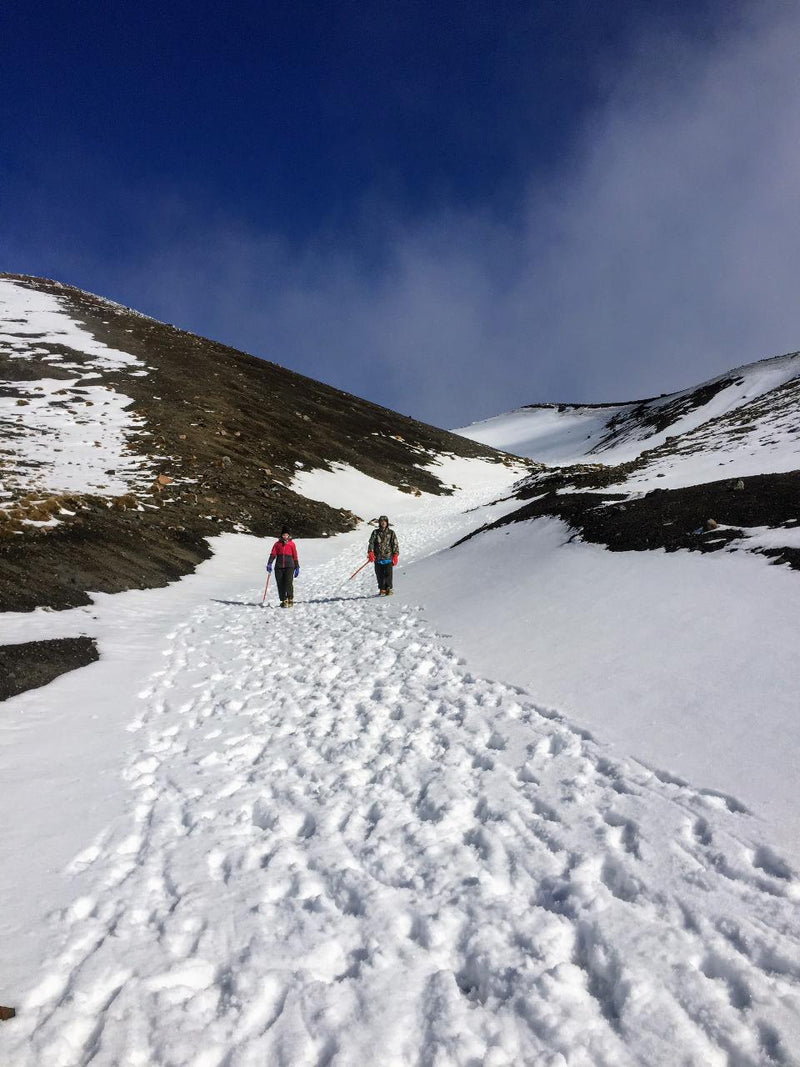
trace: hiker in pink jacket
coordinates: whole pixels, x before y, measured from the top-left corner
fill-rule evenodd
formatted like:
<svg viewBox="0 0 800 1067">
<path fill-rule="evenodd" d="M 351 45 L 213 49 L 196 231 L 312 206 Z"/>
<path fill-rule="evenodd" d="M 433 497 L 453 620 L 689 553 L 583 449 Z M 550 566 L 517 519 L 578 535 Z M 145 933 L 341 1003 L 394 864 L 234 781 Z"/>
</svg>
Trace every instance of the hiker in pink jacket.
<svg viewBox="0 0 800 1067">
<path fill-rule="evenodd" d="M 296 546 L 287 527 L 283 527 L 278 541 L 273 545 L 267 565 L 267 572 L 271 574 L 274 567 L 281 608 L 293 607 L 293 579 L 299 576 L 299 561 Z"/>
</svg>

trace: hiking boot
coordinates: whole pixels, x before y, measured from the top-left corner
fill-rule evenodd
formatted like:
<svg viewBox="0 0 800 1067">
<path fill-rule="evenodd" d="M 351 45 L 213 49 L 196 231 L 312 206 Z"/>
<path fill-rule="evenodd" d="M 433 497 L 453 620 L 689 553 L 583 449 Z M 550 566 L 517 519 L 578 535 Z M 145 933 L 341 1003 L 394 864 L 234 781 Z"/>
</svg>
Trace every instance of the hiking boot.
<svg viewBox="0 0 800 1067">
<path fill-rule="evenodd" d="M 392 596 L 393 594 L 393 590 L 394 589 L 390 588 L 385 591 L 385 595 L 388 596 Z"/>
<path fill-rule="evenodd" d="M 280 603 L 280 607 L 282 608 L 286 608 L 288 602 L 284 600 L 283 599 Z"/>
<path fill-rule="evenodd" d="M 383 596 L 387 594 L 386 593 L 384 589 L 379 589 L 378 594 L 379 596 Z"/>
<path fill-rule="evenodd" d="M 294 603 L 293 599 L 289 599 L 286 606 L 293 607 Z"/>
</svg>

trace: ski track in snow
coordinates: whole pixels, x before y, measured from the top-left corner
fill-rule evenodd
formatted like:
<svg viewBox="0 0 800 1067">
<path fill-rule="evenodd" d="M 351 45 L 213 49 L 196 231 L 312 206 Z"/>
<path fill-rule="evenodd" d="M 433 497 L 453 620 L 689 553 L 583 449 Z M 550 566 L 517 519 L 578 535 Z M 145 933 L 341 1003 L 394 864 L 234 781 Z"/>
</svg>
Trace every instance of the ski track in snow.
<svg viewBox="0 0 800 1067">
<path fill-rule="evenodd" d="M 342 556 L 303 575 L 292 612 L 243 603 L 206 602 L 168 635 L 161 663 L 141 693 L 141 713 L 131 725 L 130 810 L 72 861 L 76 900 L 52 918 L 63 946 L 0 1035 L 0 1060 L 18 1067 L 321 1065 L 675 1065 L 747 1067 L 795 1064 L 800 1046 L 800 881 L 783 859 L 759 840 L 759 824 L 732 798 L 701 790 L 632 762 L 609 760 L 600 745 L 513 687 L 474 676 L 413 609 L 389 600 L 331 594 L 342 575 Z"/>
</svg>

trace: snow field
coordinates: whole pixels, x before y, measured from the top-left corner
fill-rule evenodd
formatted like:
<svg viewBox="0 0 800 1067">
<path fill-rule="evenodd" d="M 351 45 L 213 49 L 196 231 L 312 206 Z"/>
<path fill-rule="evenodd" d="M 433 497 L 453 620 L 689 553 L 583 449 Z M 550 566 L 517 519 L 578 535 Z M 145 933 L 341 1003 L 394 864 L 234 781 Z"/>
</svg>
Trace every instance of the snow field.
<svg viewBox="0 0 800 1067">
<path fill-rule="evenodd" d="M 544 463 L 555 465 L 565 465 L 583 461 L 602 437 L 611 418 L 626 408 L 611 405 L 601 408 L 572 406 L 560 411 L 557 406 L 521 408 L 477 422 L 453 431 L 472 440 Z M 605 457 L 596 457 L 594 462 L 606 462 Z"/>
<path fill-rule="evenodd" d="M 161 639 L 160 658 L 141 687 L 125 760 L 126 812 L 84 845 L 69 866 L 73 901 L 50 918 L 52 947 L 15 1019 L 0 1030 L 0 1059 L 18 1066 L 145 1065 L 468 1064 L 764 1066 L 795 1063 L 800 1041 L 800 882 L 790 864 L 760 840 L 760 827 L 734 799 L 610 757 L 600 744 L 512 686 L 479 677 L 422 622 L 418 609 L 370 597 L 373 581 L 341 585 L 363 556 L 365 537 L 348 537 L 332 558 L 302 568 L 293 611 L 258 608 L 263 586 L 233 601 L 197 601 Z M 444 504 L 400 528 L 410 554 L 423 555 Z"/>
<path fill-rule="evenodd" d="M 797 620 L 800 615 L 800 575 L 763 557 L 734 551 L 705 555 L 684 551 L 610 552 L 601 546 L 583 543 L 561 519 L 543 518 L 488 531 L 448 552 L 420 561 L 398 585 L 398 600 L 411 604 L 424 603 L 426 623 L 445 633 L 475 671 L 524 687 L 537 702 L 554 708 L 597 735 L 620 756 L 633 756 L 682 778 L 732 794 L 764 819 L 772 840 L 800 864 L 800 809 L 797 796 L 797 754 L 800 749 L 800 666 L 797 655 Z M 768 547 L 776 534 L 754 528 L 742 547 Z M 783 529 L 780 543 L 793 544 L 797 531 Z"/>
<path fill-rule="evenodd" d="M 460 508 L 448 504 L 448 498 L 435 498 L 428 494 L 412 495 L 343 463 L 332 464 L 330 470 L 314 469 L 296 471 L 291 486 L 293 491 L 309 499 L 321 501 L 333 507 L 353 510 L 365 521 L 376 520 L 379 514 L 387 512 L 391 522 L 399 512 L 404 519 L 414 521 L 411 536 L 417 540 L 422 537 L 429 550 L 437 528 L 454 529 L 465 523 L 461 512 L 471 504 L 483 507 L 494 492 L 501 497 L 506 495 L 513 483 L 529 472 L 524 463 L 509 467 L 487 460 L 441 455 L 426 456 L 419 466 L 431 471 L 446 488 L 459 492 Z M 431 521 L 424 521 L 426 513 Z M 407 547 L 403 556 L 409 556 Z"/>
<path fill-rule="evenodd" d="M 113 496 L 145 488 L 153 479 L 153 466 L 147 458 L 128 449 L 131 438 L 143 433 L 144 419 L 127 410 L 132 400 L 103 382 L 100 376 L 106 371 L 147 374 L 144 363 L 133 355 L 109 348 L 81 327 L 63 308 L 58 298 L 0 279 L 0 351 L 7 358 L 36 364 L 39 371 L 51 367 L 61 372 L 59 377 L 42 376 L 8 382 L 0 399 L 0 428 L 4 442 L 5 461 L 0 470 L 0 502 L 13 501 L 23 494 L 39 490 L 43 495 L 79 492 L 100 493 Z"/>
</svg>

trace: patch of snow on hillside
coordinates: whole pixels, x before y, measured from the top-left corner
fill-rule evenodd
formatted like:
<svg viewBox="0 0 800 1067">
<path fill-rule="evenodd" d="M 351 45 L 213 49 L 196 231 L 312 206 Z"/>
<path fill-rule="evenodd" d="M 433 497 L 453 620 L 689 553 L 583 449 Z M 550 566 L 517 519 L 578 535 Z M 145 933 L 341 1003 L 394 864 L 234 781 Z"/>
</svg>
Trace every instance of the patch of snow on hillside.
<svg viewBox="0 0 800 1067">
<path fill-rule="evenodd" d="M 778 528 L 764 527 L 750 527 L 742 529 L 743 538 L 730 542 L 730 549 L 741 547 L 762 551 L 783 551 L 787 549 L 800 550 L 800 526 L 783 526 Z M 720 527 L 720 529 L 728 529 L 728 527 Z"/>
<path fill-rule="evenodd" d="M 408 492 L 366 474 L 346 464 L 333 464 L 330 469 L 297 470 L 291 485 L 293 491 L 312 500 L 322 501 L 332 507 L 348 509 L 368 521 L 383 513 L 391 515 L 398 512 L 413 514 L 430 506 L 432 495 Z M 445 488 L 471 491 L 492 488 L 502 491 L 528 472 L 522 464 L 509 466 L 482 459 L 471 459 L 439 454 L 421 467 L 430 470 L 442 483 Z"/>
<path fill-rule="evenodd" d="M 75 390 L 81 380 L 41 379 L 30 382 L 15 382 L 15 397 L 0 397 L 0 425 L 3 437 L 0 453 L 6 459 L 0 475 L 0 499 L 12 498 L 22 492 L 37 491 L 50 494 L 87 492 L 105 495 L 121 495 L 139 488 L 144 489 L 153 479 L 153 471 L 140 454 L 126 450 L 126 443 L 133 434 L 141 433 L 143 420 L 125 410 L 132 400 L 115 390 L 102 386 L 84 385 Z M 19 399 L 24 399 L 25 407 L 18 407 Z"/>
<path fill-rule="evenodd" d="M 131 398 L 103 382 L 103 372 L 146 373 L 142 360 L 97 341 L 65 312 L 58 298 L 12 282 L 0 281 L 0 353 L 5 359 L 31 363 L 40 376 L 5 380 L 0 391 L 0 501 L 10 503 L 25 493 L 59 494 L 84 492 L 115 496 L 145 488 L 153 478 L 153 466 L 145 457 L 129 449 L 132 438 L 144 432 L 144 420 L 128 410 Z M 51 367 L 59 376 L 49 376 Z"/>
<path fill-rule="evenodd" d="M 142 361 L 129 353 L 114 349 L 97 340 L 66 312 L 58 298 L 27 286 L 0 279 L 0 344 L 10 358 L 26 359 L 33 355 L 47 354 L 54 364 L 73 370 L 118 370 L 143 367 Z M 41 347 L 53 345 L 62 351 L 53 353 L 49 348 Z M 78 356 L 79 363 L 70 362 L 71 355 Z"/>
<path fill-rule="evenodd" d="M 401 505 L 408 505 L 409 495 L 388 484 L 370 476 L 346 464 L 333 464 L 330 469 L 298 470 L 291 484 L 292 491 L 309 499 L 325 503 L 332 507 L 353 510 L 366 520 L 376 517 L 379 513 L 396 511 Z"/>
</svg>

